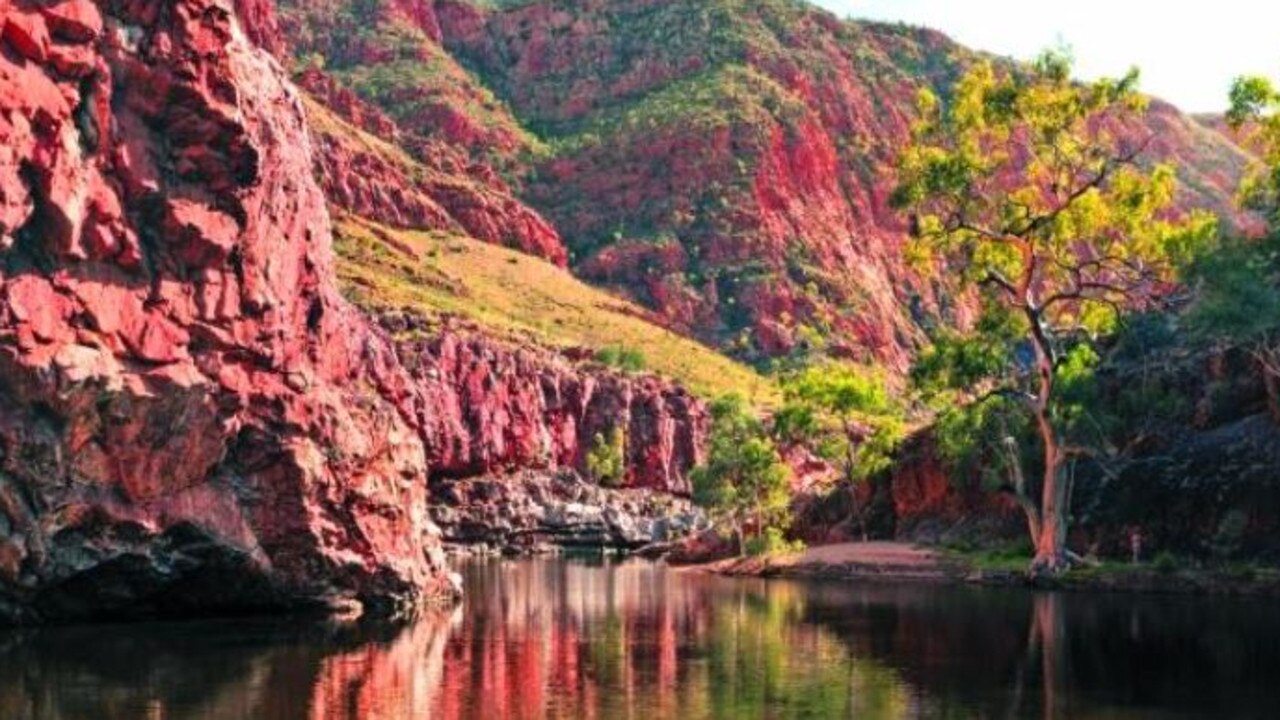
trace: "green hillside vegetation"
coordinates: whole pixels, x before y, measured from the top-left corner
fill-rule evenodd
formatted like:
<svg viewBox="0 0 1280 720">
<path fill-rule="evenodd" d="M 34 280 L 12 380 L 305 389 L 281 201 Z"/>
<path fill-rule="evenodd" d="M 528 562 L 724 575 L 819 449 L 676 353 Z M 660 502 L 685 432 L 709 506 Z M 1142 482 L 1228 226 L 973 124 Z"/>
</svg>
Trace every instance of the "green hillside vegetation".
<svg viewBox="0 0 1280 720">
<path fill-rule="evenodd" d="M 709 397 L 737 393 L 762 406 L 775 406 L 781 397 L 775 384 L 756 372 L 696 342 L 659 327 L 645 319 L 646 310 L 583 283 L 561 268 L 518 252 L 452 234 L 392 230 L 351 216 L 338 221 L 335 236 L 339 277 L 350 300 L 370 310 L 409 308 L 435 318 L 450 316 L 470 320 L 501 337 L 532 341 L 554 348 L 585 347 L 599 349 L 624 348 L 643 357 L 644 368 L 682 383 L 698 394 Z"/>
<path fill-rule="evenodd" d="M 555 154 L 568 154 L 602 145 L 625 143 L 630 139 L 648 137 L 665 130 L 709 132 L 717 129 L 739 125 L 767 127 L 777 120 L 786 124 L 798 122 L 806 112 L 806 107 L 771 78 L 748 66 L 736 64 L 727 64 L 673 83 L 634 102 L 616 106 L 590 116 L 576 125 L 572 131 L 555 137 L 551 142 Z"/>
</svg>

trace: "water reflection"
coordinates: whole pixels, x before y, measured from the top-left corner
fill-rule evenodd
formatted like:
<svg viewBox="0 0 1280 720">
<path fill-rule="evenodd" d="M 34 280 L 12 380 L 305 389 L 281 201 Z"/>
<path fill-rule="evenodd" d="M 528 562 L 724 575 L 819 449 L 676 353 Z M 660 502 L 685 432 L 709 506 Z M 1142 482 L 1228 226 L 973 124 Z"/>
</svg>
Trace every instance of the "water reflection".
<svg viewBox="0 0 1280 720">
<path fill-rule="evenodd" d="M 430 612 L 406 626 L 257 621 L 73 628 L 0 634 L 0 718 L 266 718 L 371 719 L 626 718 L 1197 717 L 1269 717 L 1280 698 L 1280 620 L 1268 604 L 1195 599 L 1045 594 L 919 587 L 862 587 L 731 580 L 676 572 L 645 563 L 609 564 L 556 560 L 477 562 L 464 567 L 469 601 L 463 608 Z"/>
</svg>

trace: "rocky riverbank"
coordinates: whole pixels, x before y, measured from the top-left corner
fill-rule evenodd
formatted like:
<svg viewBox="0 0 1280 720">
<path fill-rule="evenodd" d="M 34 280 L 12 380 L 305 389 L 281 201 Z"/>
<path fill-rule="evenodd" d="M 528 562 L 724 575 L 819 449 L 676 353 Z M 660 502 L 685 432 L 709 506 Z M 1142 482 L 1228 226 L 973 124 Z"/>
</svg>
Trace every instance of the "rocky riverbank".
<svg viewBox="0 0 1280 720">
<path fill-rule="evenodd" d="M 872 542 L 835 544 L 809 548 L 802 552 L 763 557 L 734 558 L 688 566 L 688 570 L 734 576 L 825 579 L 853 582 L 921 582 L 1018 587 L 1040 590 L 1049 590 L 1280 597 L 1280 568 L 1242 567 L 1221 568 L 1188 566 L 1177 567 L 1154 563 L 1133 565 L 1110 563 L 1085 564 L 1057 578 L 1031 579 L 1011 562 L 998 567 L 987 566 L 972 557 L 942 549 L 904 543 Z"/>
<path fill-rule="evenodd" d="M 440 480 L 433 483 L 431 509 L 434 521 L 441 527 L 445 544 L 455 551 L 521 554 L 553 551 L 558 548 L 599 548 L 635 551 L 650 546 L 667 543 L 707 528 L 706 516 L 687 499 L 643 489 L 607 489 L 591 483 L 573 471 L 525 471 L 517 473 L 462 480 Z"/>
</svg>

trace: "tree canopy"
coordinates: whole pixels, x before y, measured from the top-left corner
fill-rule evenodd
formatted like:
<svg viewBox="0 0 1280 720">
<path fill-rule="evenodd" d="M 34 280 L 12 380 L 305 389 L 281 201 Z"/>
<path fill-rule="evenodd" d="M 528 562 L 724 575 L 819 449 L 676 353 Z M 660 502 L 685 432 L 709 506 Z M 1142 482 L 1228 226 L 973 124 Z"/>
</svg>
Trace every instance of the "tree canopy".
<svg viewBox="0 0 1280 720">
<path fill-rule="evenodd" d="M 1234 82 L 1230 92 L 1230 108 L 1227 114 L 1227 122 L 1243 135 L 1242 142 L 1256 153 L 1258 160 L 1241 186 L 1242 198 L 1246 206 L 1266 213 L 1273 230 L 1280 227 L 1280 92 L 1269 79 L 1258 76 L 1244 76 Z"/>
<path fill-rule="evenodd" d="M 749 409 L 740 396 L 730 395 L 714 401 L 710 409 L 712 424 L 706 461 L 692 472 L 694 501 L 709 511 L 717 525 L 732 531 L 737 540 L 739 552 L 746 552 L 749 547 L 761 552 L 777 549 L 782 545 L 782 532 L 789 525 L 790 474 L 762 423 Z"/>
<path fill-rule="evenodd" d="M 969 402 L 997 398 L 1003 415 L 1020 414 L 1034 426 L 1042 451 L 1038 466 L 1012 454 L 1009 464 L 1037 551 L 1032 570 L 1057 572 L 1069 564 L 1065 543 L 1071 479 L 1063 473 L 1066 460 L 1083 449 L 1067 445 L 1064 433 L 1079 408 L 1069 391 L 1098 359 L 1089 343 L 1113 331 L 1124 313 L 1160 307 L 1173 289 L 1177 269 L 1214 238 L 1216 223 L 1208 213 L 1179 214 L 1174 207 L 1176 179 L 1173 167 L 1145 165 L 1143 155 L 1151 139 L 1140 122 L 1147 100 L 1137 92 L 1138 73 L 1084 84 L 1072 80 L 1070 59 L 1051 51 L 1026 68 L 978 62 L 957 82 L 946 102 L 923 90 L 912 144 L 902 154 L 893 202 L 910 215 L 913 238 L 907 253 L 916 264 L 935 273 L 949 271 L 967 285 L 977 285 L 984 300 L 984 316 L 971 331 L 941 337 L 917 366 L 916 379 L 935 393 L 946 388 Z M 1025 479 L 1026 466 L 1043 472 L 1037 487 Z"/>
<path fill-rule="evenodd" d="M 847 489 L 856 500 L 856 486 L 887 468 L 904 433 L 901 411 L 892 400 L 882 375 L 877 371 L 844 363 L 826 362 L 804 368 L 783 379 L 783 387 L 786 403 L 774 417 L 774 434 L 784 441 L 801 442 L 811 446 L 824 458 L 840 464 Z M 865 517 L 854 502 L 854 514 L 866 538 Z"/>
</svg>

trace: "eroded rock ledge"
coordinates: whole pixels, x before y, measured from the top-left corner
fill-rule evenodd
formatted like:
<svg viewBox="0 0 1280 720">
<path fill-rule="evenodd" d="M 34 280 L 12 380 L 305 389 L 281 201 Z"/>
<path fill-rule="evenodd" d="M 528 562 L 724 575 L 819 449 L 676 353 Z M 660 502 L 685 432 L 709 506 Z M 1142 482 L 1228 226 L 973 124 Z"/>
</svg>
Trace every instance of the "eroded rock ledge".
<svg viewBox="0 0 1280 720">
<path fill-rule="evenodd" d="M 635 550 L 679 540 L 710 527 L 703 513 L 686 499 L 642 489 L 609 489 L 590 483 L 572 471 L 555 472 L 525 471 L 513 475 L 438 482 L 432 488 L 432 515 L 442 529 L 444 540 L 470 550 L 478 548 L 512 554 L 547 552 L 562 548 L 607 548 Z"/>
</svg>

